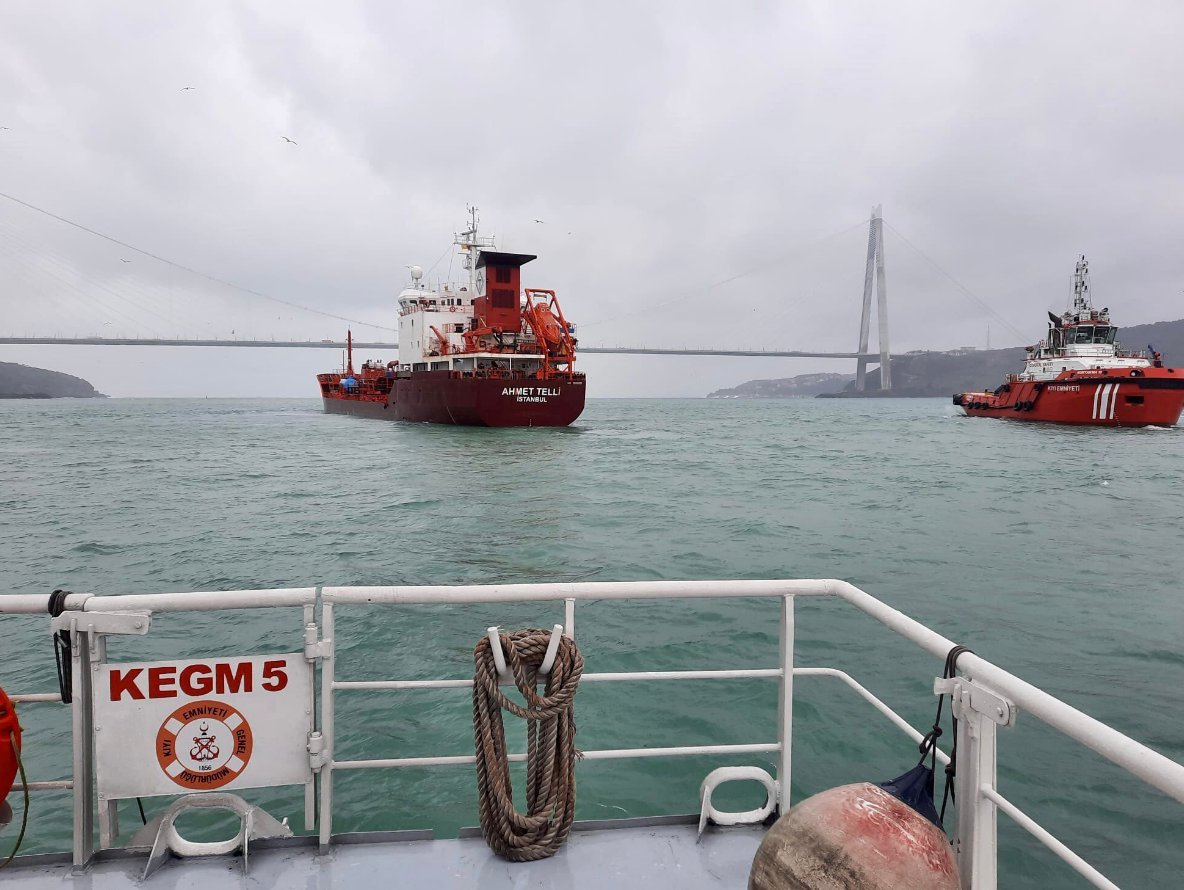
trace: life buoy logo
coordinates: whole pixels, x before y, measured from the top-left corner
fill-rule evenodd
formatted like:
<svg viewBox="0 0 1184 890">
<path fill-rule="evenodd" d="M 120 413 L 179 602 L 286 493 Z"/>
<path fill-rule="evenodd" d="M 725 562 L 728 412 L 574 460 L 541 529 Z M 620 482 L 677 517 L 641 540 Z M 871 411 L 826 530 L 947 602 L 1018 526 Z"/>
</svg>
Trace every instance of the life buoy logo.
<svg viewBox="0 0 1184 890">
<path fill-rule="evenodd" d="M 173 711 L 160 727 L 156 741 L 156 753 L 160 767 L 176 785 L 190 789 L 211 789 L 223 786 L 237 778 L 249 763 L 253 747 L 253 738 L 250 725 L 241 712 L 231 706 L 217 700 L 202 700 L 187 704 Z"/>
</svg>

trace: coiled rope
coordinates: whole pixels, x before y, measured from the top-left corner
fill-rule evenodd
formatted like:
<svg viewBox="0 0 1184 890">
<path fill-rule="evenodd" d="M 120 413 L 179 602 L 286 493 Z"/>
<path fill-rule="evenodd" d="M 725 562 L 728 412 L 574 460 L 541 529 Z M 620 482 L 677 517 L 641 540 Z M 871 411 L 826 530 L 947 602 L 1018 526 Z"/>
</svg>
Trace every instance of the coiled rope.
<svg viewBox="0 0 1184 890">
<path fill-rule="evenodd" d="M 497 854 L 511 861 L 532 861 L 552 856 L 565 842 L 575 814 L 575 764 L 578 753 L 575 746 L 574 698 L 585 663 L 573 640 L 562 636 L 551 672 L 545 678 L 544 694 L 538 695 L 539 671 L 552 634 L 549 630 L 527 629 L 500 634 L 501 646 L 516 685 L 526 702 L 525 707 L 507 698 L 498 685 L 499 679 L 489 638 L 481 638 L 474 651 L 473 717 L 481 831 L 488 845 Z M 502 714 L 503 709 L 527 721 L 527 763 L 526 814 L 521 813 L 514 807 Z"/>
</svg>

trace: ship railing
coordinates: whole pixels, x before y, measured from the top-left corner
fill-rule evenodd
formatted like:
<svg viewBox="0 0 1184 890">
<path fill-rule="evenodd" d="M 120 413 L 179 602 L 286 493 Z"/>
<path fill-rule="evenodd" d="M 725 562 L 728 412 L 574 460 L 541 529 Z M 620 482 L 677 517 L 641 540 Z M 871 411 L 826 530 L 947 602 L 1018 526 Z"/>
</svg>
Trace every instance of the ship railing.
<svg viewBox="0 0 1184 890">
<path fill-rule="evenodd" d="M 305 824 L 327 849 L 332 839 L 335 771 L 473 764 L 472 755 L 454 754 L 335 760 L 338 694 L 358 690 L 464 689 L 472 686 L 471 678 L 403 679 L 344 679 L 337 676 L 335 651 L 342 642 L 336 624 L 338 610 L 364 606 L 387 608 L 436 604 L 563 603 L 563 633 L 575 637 L 577 604 L 587 601 L 724 598 L 768 598 L 779 602 L 779 662 L 776 667 L 738 670 L 633 671 L 584 674 L 582 682 L 725 680 L 765 678 L 779 681 L 777 740 L 735 745 L 691 745 L 584 751 L 584 760 L 701 755 L 775 754 L 774 802 L 783 812 L 790 806 L 794 689 L 797 677 L 825 676 L 839 679 L 916 742 L 923 734 L 856 680 L 840 669 L 795 667 L 795 604 L 798 597 L 833 597 L 846 602 L 937 659 L 945 659 L 955 643 L 847 582 L 836 580 L 729 580 L 719 581 L 576 582 L 570 583 L 445 586 L 336 587 L 114 596 L 67 595 L 64 605 L 77 659 L 88 651 L 92 666 L 105 660 L 105 626 L 134 614 L 293 606 L 303 608 L 302 642 L 307 659 L 320 664 L 320 702 L 308 704 L 319 716 L 309 747 L 318 773 L 319 809 L 310 782 L 306 785 Z M 952 694 L 958 721 L 954 846 L 963 888 L 993 890 L 997 887 L 997 813 L 1003 812 L 1097 888 L 1116 886 L 1002 794 L 996 778 L 996 729 L 1011 725 L 1021 710 L 1095 752 L 1180 803 L 1184 803 L 1184 767 L 971 652 L 964 650 L 957 660 L 958 677 L 935 681 L 935 692 Z M 74 768 L 71 780 L 30 784 L 30 790 L 70 787 L 73 794 L 75 863 L 84 864 L 91 856 L 95 766 L 89 744 L 94 693 L 87 670 L 74 670 Z M 0 613 L 45 613 L 49 599 L 43 595 L 0 597 Z M 99 807 L 101 845 L 110 847 L 118 836 L 113 800 Z M 56 694 L 25 695 L 19 701 L 55 701 Z M 321 603 L 321 627 L 316 624 L 315 603 Z"/>
</svg>

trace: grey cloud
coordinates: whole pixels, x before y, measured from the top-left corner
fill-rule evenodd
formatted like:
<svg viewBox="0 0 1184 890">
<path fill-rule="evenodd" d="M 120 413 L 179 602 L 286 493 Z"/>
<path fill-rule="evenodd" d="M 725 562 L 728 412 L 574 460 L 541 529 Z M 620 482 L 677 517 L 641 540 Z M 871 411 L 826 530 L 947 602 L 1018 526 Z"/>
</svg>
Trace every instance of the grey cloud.
<svg viewBox="0 0 1184 890">
<path fill-rule="evenodd" d="M 1176 44 L 1184 13 L 1176 3 L 1142 4 L 1137 14 L 1110 4 L 961 6 L 937 4 L 560 4 L 210 3 L 158 6 L 72 3 L 9 7 L 0 40 L 0 152 L 0 189 L 218 277 L 331 312 L 391 326 L 406 264 L 433 265 L 473 201 L 504 246 L 540 254 L 527 281 L 557 288 L 585 343 L 852 348 L 856 338 L 868 207 L 884 203 L 893 342 L 898 350 L 984 344 L 988 325 L 995 346 L 1038 337 L 1045 308 L 1063 305 L 1074 256 L 1090 254 L 1098 295 L 1125 324 L 1179 317 L 1182 275 L 1176 235 L 1183 188 L 1177 157 L 1184 126 L 1176 94 L 1184 69 Z M 340 337 L 344 324 L 249 298 L 138 257 L 123 265 L 119 249 L 0 201 L 3 326 L 15 333 L 142 327 L 144 333 Z M 59 366 L 117 394 L 307 394 L 326 353 L 204 353 L 3 349 L 0 358 Z M 835 363 L 587 358 L 595 395 L 695 395 L 751 377 L 845 369 Z M 962 293 L 901 235 L 990 304 L 1022 338 Z"/>
</svg>

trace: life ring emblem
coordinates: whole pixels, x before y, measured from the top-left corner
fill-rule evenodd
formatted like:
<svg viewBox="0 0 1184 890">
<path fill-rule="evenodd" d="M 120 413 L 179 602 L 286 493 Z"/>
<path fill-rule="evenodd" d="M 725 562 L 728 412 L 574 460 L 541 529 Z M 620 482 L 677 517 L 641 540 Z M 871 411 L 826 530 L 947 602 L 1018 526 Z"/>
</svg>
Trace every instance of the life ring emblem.
<svg viewBox="0 0 1184 890">
<path fill-rule="evenodd" d="M 242 713 L 232 706 L 216 700 L 208 699 L 189 703 L 178 708 L 165 719 L 157 734 L 156 750 L 159 766 L 174 783 L 186 789 L 211 789 L 221 787 L 237 778 L 249 763 L 253 748 L 253 737 L 250 725 Z"/>
</svg>

